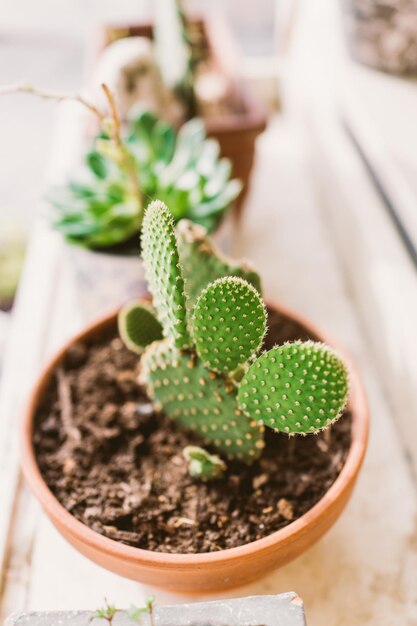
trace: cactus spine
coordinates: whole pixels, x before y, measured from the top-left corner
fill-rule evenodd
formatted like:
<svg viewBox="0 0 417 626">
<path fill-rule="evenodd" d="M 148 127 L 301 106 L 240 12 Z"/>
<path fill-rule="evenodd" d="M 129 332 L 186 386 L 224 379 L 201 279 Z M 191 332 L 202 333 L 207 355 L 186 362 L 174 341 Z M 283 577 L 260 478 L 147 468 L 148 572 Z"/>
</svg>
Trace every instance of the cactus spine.
<svg viewBox="0 0 417 626">
<path fill-rule="evenodd" d="M 343 412 L 348 397 L 348 375 L 345 365 L 338 355 L 326 345 L 310 341 L 285 343 L 259 355 L 266 328 L 266 310 L 258 292 L 249 282 L 236 276 L 217 279 L 202 289 L 192 307 L 187 302 L 175 231 L 168 209 L 161 202 L 153 202 L 145 215 L 142 240 L 144 262 L 155 306 L 165 339 L 153 341 L 145 350 L 141 359 L 141 376 L 150 396 L 159 407 L 182 427 L 197 432 L 205 443 L 213 446 L 228 458 L 250 462 L 259 456 L 264 446 L 264 426 L 292 435 L 315 433 L 335 422 Z M 131 325 L 124 324 L 124 341 L 134 338 L 129 336 Z M 193 271 L 198 275 L 200 267 L 197 263 Z"/>
</svg>

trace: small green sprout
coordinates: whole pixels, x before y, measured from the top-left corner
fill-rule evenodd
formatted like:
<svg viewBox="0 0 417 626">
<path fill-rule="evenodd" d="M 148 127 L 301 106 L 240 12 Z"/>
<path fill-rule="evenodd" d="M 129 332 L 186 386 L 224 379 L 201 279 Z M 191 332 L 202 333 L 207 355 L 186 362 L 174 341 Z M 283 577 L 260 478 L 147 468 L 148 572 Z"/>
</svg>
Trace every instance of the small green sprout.
<svg viewBox="0 0 417 626">
<path fill-rule="evenodd" d="M 145 614 L 149 615 L 150 626 L 155 626 L 154 619 L 154 610 L 155 600 L 153 596 L 151 596 L 146 599 L 145 605 L 141 607 L 132 606 L 128 612 L 128 617 L 133 623 L 140 624 L 142 620 L 142 616 Z M 97 619 L 105 619 L 110 625 L 113 624 L 113 619 L 116 614 L 121 611 L 121 609 L 117 609 L 115 605 L 108 603 L 106 598 L 104 606 L 99 608 L 91 615 L 90 621 Z"/>
<path fill-rule="evenodd" d="M 203 448 L 196 446 L 187 446 L 183 451 L 183 456 L 189 465 L 188 470 L 191 477 L 200 479 L 203 481 L 207 481 L 222 478 L 227 468 L 226 465 L 218 455 L 211 454 Z"/>
<path fill-rule="evenodd" d="M 111 625 L 114 617 L 118 610 L 115 605 L 107 603 L 109 602 L 105 598 L 105 603 L 104 607 L 101 607 L 96 610 L 91 617 L 90 622 L 94 619 L 105 619 Z"/>
<path fill-rule="evenodd" d="M 145 606 L 141 607 L 132 606 L 129 611 L 128 616 L 130 620 L 138 624 L 140 624 L 142 620 L 142 616 L 145 614 L 149 614 L 150 625 L 154 626 L 154 610 L 155 600 L 153 596 L 146 599 Z"/>
</svg>

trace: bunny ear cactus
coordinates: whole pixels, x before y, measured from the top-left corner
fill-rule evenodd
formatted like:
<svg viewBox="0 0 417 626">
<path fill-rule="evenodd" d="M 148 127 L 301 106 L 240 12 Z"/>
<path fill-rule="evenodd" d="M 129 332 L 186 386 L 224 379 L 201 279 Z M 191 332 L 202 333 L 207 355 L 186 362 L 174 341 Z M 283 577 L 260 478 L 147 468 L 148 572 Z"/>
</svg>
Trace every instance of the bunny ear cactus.
<svg viewBox="0 0 417 626">
<path fill-rule="evenodd" d="M 254 420 L 248 419 L 238 407 L 236 399 L 236 387 L 233 381 L 206 368 L 194 352 L 182 352 L 176 349 L 170 340 L 151 343 L 144 353 L 141 360 L 141 380 L 146 386 L 149 395 L 158 407 L 182 427 L 197 433 L 206 444 L 214 447 L 228 458 L 249 462 L 257 457 L 264 446 L 263 435 L 263 427 Z"/>
<path fill-rule="evenodd" d="M 188 301 L 189 310 L 191 310 L 202 290 L 210 283 L 219 278 L 234 276 L 244 279 L 253 285 L 257 291 L 261 294 L 261 280 L 259 274 L 245 261 L 238 262 L 227 257 L 219 251 L 207 237 L 207 231 L 203 226 L 184 219 L 177 224 L 177 238 L 178 248 Z"/>
<path fill-rule="evenodd" d="M 142 254 L 150 290 L 153 295 L 153 301 L 163 328 L 164 336 L 170 338 L 179 350 L 188 348 L 190 344 L 190 339 L 187 328 L 186 309 L 186 298 L 184 288 L 184 282 L 180 267 L 173 219 L 167 207 L 159 201 L 153 201 L 146 212 L 143 224 L 142 239 Z"/>
<path fill-rule="evenodd" d="M 228 459 L 238 459 L 249 464 L 260 455 L 264 446 L 264 426 L 289 435 L 315 433 L 334 423 L 342 414 L 348 395 L 348 375 L 345 365 L 338 355 L 326 345 L 312 341 L 287 343 L 260 354 L 266 328 L 266 309 L 256 288 L 244 279 L 233 276 L 217 279 L 203 289 L 192 307 L 188 306 L 174 225 L 168 209 L 161 202 L 153 202 L 146 213 L 142 238 L 144 262 L 157 313 L 165 339 L 152 340 L 141 356 L 141 379 L 154 403 L 182 427 L 196 432 L 206 444 L 213 446 Z M 122 337 L 127 344 L 134 342 L 133 331 L 143 340 L 135 325 L 125 323 Z M 196 263 L 194 273 L 199 274 L 200 266 Z"/>
<path fill-rule="evenodd" d="M 118 317 L 118 328 L 120 336 L 127 347 L 132 351 L 138 354 L 142 354 L 144 349 L 153 342 L 163 338 L 162 326 L 156 317 L 156 313 L 154 309 L 148 302 L 139 300 L 124 306 L 120 311 Z"/>
<path fill-rule="evenodd" d="M 238 394 L 238 402 L 242 411 L 252 419 L 256 419 L 275 430 L 291 434 L 316 433 L 330 425 L 339 418 L 346 402 L 348 391 L 348 377 L 345 365 L 332 349 L 323 344 L 310 341 L 305 342 L 297 341 L 274 347 L 263 354 L 251 365 L 241 381 Z"/>
<path fill-rule="evenodd" d="M 204 366 L 215 372 L 226 374 L 232 372 L 245 363 L 260 350 L 266 330 L 266 310 L 260 296 L 255 288 L 242 279 L 230 277 L 217 280 L 209 285 L 200 295 L 194 309 L 192 320 L 193 335 L 196 351 Z"/>
</svg>

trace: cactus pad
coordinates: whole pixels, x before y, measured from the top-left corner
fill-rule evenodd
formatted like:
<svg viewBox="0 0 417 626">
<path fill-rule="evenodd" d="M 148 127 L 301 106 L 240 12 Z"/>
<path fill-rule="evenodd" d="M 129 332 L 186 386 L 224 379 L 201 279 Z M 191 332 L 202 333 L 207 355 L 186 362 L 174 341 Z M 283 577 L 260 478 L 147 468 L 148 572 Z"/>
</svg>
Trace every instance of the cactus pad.
<svg viewBox="0 0 417 626">
<path fill-rule="evenodd" d="M 248 361 L 260 349 L 266 330 L 266 310 L 261 298 L 255 288 L 241 278 L 230 277 L 219 279 L 212 283 L 201 293 L 195 306 L 192 322 L 192 331 L 197 353 L 205 366 L 218 373 L 229 373 Z"/>
<path fill-rule="evenodd" d="M 188 468 L 190 476 L 206 482 L 207 481 L 222 478 L 226 470 L 226 465 L 218 455 L 211 454 L 201 447 L 195 446 L 187 446 L 183 451 L 183 455 L 188 464 Z"/>
<path fill-rule="evenodd" d="M 258 425 L 256 421 L 247 418 L 238 408 L 236 398 L 236 389 L 233 383 L 206 369 L 200 360 L 195 356 L 178 351 L 168 339 L 154 343 L 146 349 L 141 359 L 141 381 L 146 385 L 148 394 L 165 413 L 169 417 L 177 422 L 180 426 L 197 433 L 206 444 L 211 444 L 228 458 L 235 458 L 248 462 L 257 458 L 264 446 L 263 435 L 263 427 Z"/>
<path fill-rule="evenodd" d="M 203 289 L 210 283 L 219 278 L 230 276 L 236 276 L 244 279 L 251 284 L 261 293 L 261 282 L 259 274 L 245 261 L 236 261 L 227 257 L 218 250 L 207 236 L 206 229 L 187 220 L 181 220 L 177 226 L 177 234 L 179 255 L 185 281 L 185 287 L 188 298 L 188 304 L 191 309 Z"/>
<path fill-rule="evenodd" d="M 164 336 L 171 338 L 178 349 L 187 349 L 190 345 L 190 337 L 187 329 L 186 308 L 186 298 L 184 290 L 184 283 L 179 262 L 173 219 L 167 207 L 161 201 L 154 201 L 149 206 L 145 214 L 142 231 L 142 255 L 144 262 L 146 275 L 153 298 L 153 302 L 163 328 Z"/>
<path fill-rule="evenodd" d="M 259 420 L 267 426 L 289 434 L 302 433 L 315 433 L 329 426 L 339 418 L 346 404 L 348 392 L 348 376 L 346 368 L 338 355 L 326 345 L 309 341 L 305 343 L 298 341 L 273 348 L 259 357 L 251 366 L 241 381 L 238 393 L 238 403 L 243 412 L 253 419 Z"/>
<path fill-rule="evenodd" d="M 118 328 L 120 336 L 122 340 L 128 349 L 140 355 L 147 346 L 154 341 L 162 339 L 163 335 L 162 331 L 162 327 L 156 316 L 155 311 L 150 303 L 139 300 L 133 302 L 127 303 L 120 311 L 118 315 Z"/>
</svg>

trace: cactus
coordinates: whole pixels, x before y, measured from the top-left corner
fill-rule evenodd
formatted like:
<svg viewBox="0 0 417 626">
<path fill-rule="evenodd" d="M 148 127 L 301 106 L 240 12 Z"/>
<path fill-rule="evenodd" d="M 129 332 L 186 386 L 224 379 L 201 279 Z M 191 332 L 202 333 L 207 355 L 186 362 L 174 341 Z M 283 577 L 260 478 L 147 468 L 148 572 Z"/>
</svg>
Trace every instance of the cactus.
<svg viewBox="0 0 417 626">
<path fill-rule="evenodd" d="M 211 282 L 219 278 L 234 276 L 242 278 L 253 285 L 257 291 L 261 294 L 261 282 L 259 274 L 245 261 L 238 262 L 225 256 L 208 240 L 206 228 L 183 218 L 177 225 L 178 250 L 184 278 L 189 310 L 192 309 L 201 291 Z"/>
<path fill-rule="evenodd" d="M 156 317 L 156 312 L 152 305 L 145 301 L 139 300 L 125 305 L 120 311 L 118 315 L 118 328 L 120 336 L 127 347 L 132 351 L 140 355 L 146 347 L 154 341 L 162 339 L 163 335 L 162 326 Z"/>
<path fill-rule="evenodd" d="M 226 465 L 218 455 L 212 455 L 203 448 L 196 446 L 187 446 L 183 451 L 183 455 L 189 466 L 189 473 L 191 477 L 198 478 L 205 482 L 205 481 L 222 478 L 226 470 Z"/>
<path fill-rule="evenodd" d="M 305 342 L 297 341 L 277 346 L 260 356 L 250 367 L 241 381 L 238 394 L 238 402 L 241 409 L 245 414 L 260 421 L 273 429 L 291 434 L 299 433 L 304 434 L 317 432 L 327 427 L 337 420 L 345 404 L 348 391 L 348 378 L 346 368 L 340 358 L 326 345 L 310 341 Z"/>
<path fill-rule="evenodd" d="M 200 295 L 194 308 L 192 320 L 193 337 L 197 354 L 205 367 L 219 373 L 230 373 L 248 361 L 259 349 L 262 344 L 266 329 L 266 310 L 260 296 L 255 288 L 242 279 L 234 277 L 229 277 L 217 280 L 209 285 Z"/>
<path fill-rule="evenodd" d="M 187 328 L 186 311 L 186 298 L 184 290 L 184 283 L 180 267 L 173 219 L 167 207 L 157 200 L 149 205 L 144 219 L 142 237 L 142 254 L 149 287 L 153 295 L 153 301 L 163 328 L 164 336 L 172 339 L 175 346 L 180 350 L 186 348 L 191 344 Z"/>
<path fill-rule="evenodd" d="M 197 433 L 205 444 L 212 445 L 228 458 L 235 458 L 247 462 L 257 457 L 264 446 L 263 437 L 263 427 L 258 425 L 256 421 L 247 418 L 237 406 L 236 397 L 236 389 L 233 381 L 208 370 L 202 363 L 195 353 L 182 353 L 174 347 L 171 340 L 164 340 L 150 345 L 143 354 L 141 361 L 141 381 L 146 385 L 149 396 L 154 400 L 155 404 L 182 427 Z"/>
<path fill-rule="evenodd" d="M 145 215 L 142 241 L 145 266 L 156 310 L 163 329 L 164 339 L 153 341 L 144 351 L 141 358 L 141 379 L 156 406 L 182 427 L 196 432 L 206 444 L 212 446 L 226 457 L 250 463 L 260 455 L 264 446 L 264 426 L 289 435 L 315 433 L 334 423 L 342 414 L 348 395 L 348 375 L 345 365 L 338 355 L 326 345 L 316 342 L 291 342 L 275 347 L 259 355 L 266 327 L 266 309 L 257 290 L 243 278 L 229 277 L 217 279 L 202 290 L 193 307 L 187 306 L 182 269 L 179 260 L 177 239 L 168 209 L 161 202 L 153 202 Z M 126 324 L 122 336 L 127 344 L 135 342 L 130 325 Z M 196 263 L 194 269 L 196 275 L 202 268 Z"/>
</svg>

